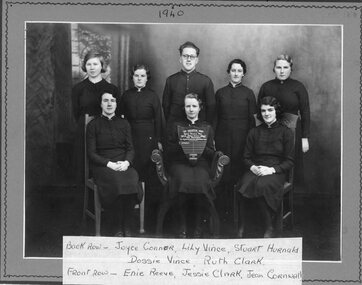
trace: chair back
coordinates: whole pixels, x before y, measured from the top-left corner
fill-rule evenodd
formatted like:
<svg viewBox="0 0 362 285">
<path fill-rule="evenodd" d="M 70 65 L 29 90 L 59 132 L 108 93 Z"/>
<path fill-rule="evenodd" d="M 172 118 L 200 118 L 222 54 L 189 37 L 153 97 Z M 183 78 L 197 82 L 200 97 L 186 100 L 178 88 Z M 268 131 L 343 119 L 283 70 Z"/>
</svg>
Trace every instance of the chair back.
<svg viewBox="0 0 362 285">
<path fill-rule="evenodd" d="M 98 188 L 94 180 L 90 178 L 89 166 L 89 162 L 87 152 L 87 141 L 86 137 L 87 126 L 89 122 L 94 118 L 85 113 L 84 122 L 84 180 L 84 193 L 83 216 L 83 227 L 85 226 L 86 218 L 87 216 L 95 221 L 95 232 L 96 236 L 100 236 L 101 232 L 101 213 L 102 209 L 100 201 L 98 192 Z M 94 202 L 93 211 L 89 204 L 89 189 L 93 192 Z"/>
<path fill-rule="evenodd" d="M 89 114 L 85 114 L 84 119 L 84 157 L 84 179 L 85 183 L 90 177 L 89 176 L 89 162 L 87 152 L 87 144 L 86 135 L 87 127 L 88 123 L 94 119 L 94 116 L 90 116 Z"/>
</svg>

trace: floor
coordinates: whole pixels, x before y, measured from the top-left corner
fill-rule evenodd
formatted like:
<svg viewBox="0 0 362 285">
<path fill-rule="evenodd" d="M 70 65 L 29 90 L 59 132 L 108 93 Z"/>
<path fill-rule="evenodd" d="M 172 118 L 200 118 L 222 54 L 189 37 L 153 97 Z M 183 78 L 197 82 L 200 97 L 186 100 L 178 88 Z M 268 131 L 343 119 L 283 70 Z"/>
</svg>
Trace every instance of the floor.
<svg viewBox="0 0 362 285">
<path fill-rule="evenodd" d="M 64 185 L 44 187 L 33 192 L 32 197 L 26 197 L 26 239 L 25 252 L 27 257 L 62 257 L 62 235 L 94 235 L 94 224 L 90 221 L 82 225 L 83 193 L 74 187 Z M 336 261 L 340 260 L 340 197 L 320 196 L 307 197 L 298 193 L 296 188 L 294 199 L 294 228 L 285 227 L 283 237 L 303 237 L 303 260 L 315 260 Z M 257 213 L 255 215 L 251 210 L 250 215 L 255 222 L 247 224 L 245 238 L 255 238 L 261 236 L 261 229 Z M 235 231 L 233 226 L 232 217 L 222 221 L 221 238 L 235 238 Z M 165 222 L 165 237 L 173 237 L 175 229 L 171 214 Z M 155 237 L 152 222 L 148 221 L 147 225 L 147 232 L 141 237 L 148 238 Z M 135 210 L 134 221 L 135 226 L 138 227 L 137 209 Z M 206 232 L 204 238 L 210 238 Z M 157 192 L 161 189 L 152 189 Z"/>
</svg>

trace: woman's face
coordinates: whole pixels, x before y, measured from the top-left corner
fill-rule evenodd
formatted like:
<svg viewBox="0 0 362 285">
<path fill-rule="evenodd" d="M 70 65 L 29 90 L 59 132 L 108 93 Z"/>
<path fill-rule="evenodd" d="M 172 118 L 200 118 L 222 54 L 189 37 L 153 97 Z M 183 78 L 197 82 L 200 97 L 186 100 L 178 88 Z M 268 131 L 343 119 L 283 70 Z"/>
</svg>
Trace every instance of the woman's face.
<svg viewBox="0 0 362 285">
<path fill-rule="evenodd" d="M 233 63 L 230 69 L 229 76 L 230 74 L 230 80 L 233 84 L 237 84 L 240 83 L 244 75 L 243 66 L 242 68 L 241 64 L 235 63 Z"/>
<path fill-rule="evenodd" d="M 142 88 L 146 85 L 147 79 L 147 74 L 145 69 L 137 69 L 134 73 L 133 78 L 134 86 L 138 88 Z"/>
<path fill-rule="evenodd" d="M 193 120 L 198 119 L 198 115 L 201 109 L 199 105 L 199 102 L 194 98 L 186 98 L 185 101 L 185 111 L 186 115 L 189 120 Z"/>
<path fill-rule="evenodd" d="M 86 65 L 85 65 L 88 76 L 92 78 L 95 78 L 101 75 L 102 65 L 99 58 L 97 57 L 93 57 L 95 58 L 90 58 L 86 63 Z"/>
<path fill-rule="evenodd" d="M 112 94 L 108 93 L 104 93 L 102 96 L 101 104 L 102 114 L 108 116 L 114 115 L 117 105 L 116 99 Z"/>
<path fill-rule="evenodd" d="M 276 120 L 276 111 L 274 107 L 269 105 L 261 105 L 261 114 L 263 119 L 265 123 L 269 125 L 270 124 L 274 123 Z"/>
<path fill-rule="evenodd" d="M 291 67 L 289 62 L 285 60 L 277 60 L 274 67 L 274 71 L 278 80 L 284 80 L 288 79 L 291 73 Z"/>
</svg>

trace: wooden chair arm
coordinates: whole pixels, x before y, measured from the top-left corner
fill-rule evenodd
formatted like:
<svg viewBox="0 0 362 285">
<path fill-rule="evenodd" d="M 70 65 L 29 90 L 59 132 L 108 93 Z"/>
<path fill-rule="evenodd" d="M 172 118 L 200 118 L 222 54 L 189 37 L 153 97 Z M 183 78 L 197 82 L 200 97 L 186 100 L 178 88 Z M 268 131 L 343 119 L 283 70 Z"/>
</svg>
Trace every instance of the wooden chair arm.
<svg viewBox="0 0 362 285">
<path fill-rule="evenodd" d="M 168 180 L 166 174 L 165 168 L 163 160 L 163 155 L 161 150 L 157 149 L 155 149 L 154 151 L 153 149 L 151 156 L 151 160 L 155 163 L 157 175 L 162 185 L 164 186 L 167 184 Z"/>
<path fill-rule="evenodd" d="M 230 158 L 226 155 L 225 155 L 220 151 L 216 151 L 214 155 L 211 167 L 212 179 L 212 186 L 214 187 L 218 184 L 222 177 L 224 168 L 225 165 L 229 164 L 230 160 Z"/>
</svg>

